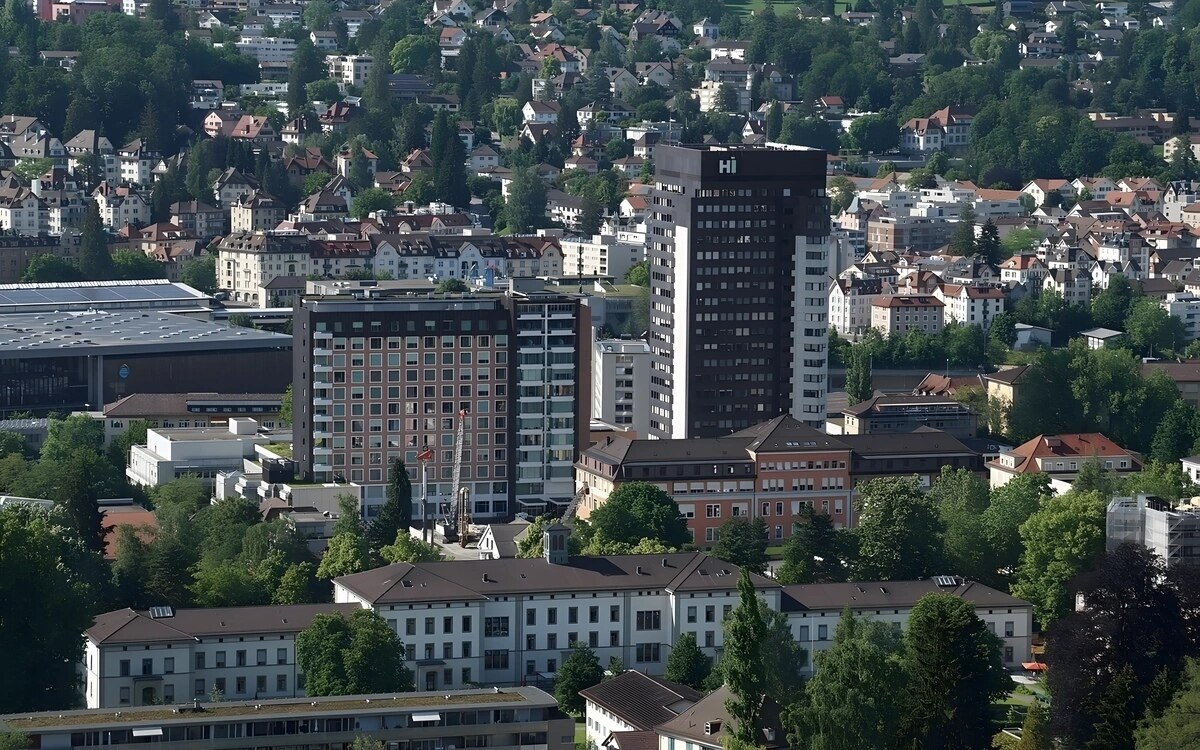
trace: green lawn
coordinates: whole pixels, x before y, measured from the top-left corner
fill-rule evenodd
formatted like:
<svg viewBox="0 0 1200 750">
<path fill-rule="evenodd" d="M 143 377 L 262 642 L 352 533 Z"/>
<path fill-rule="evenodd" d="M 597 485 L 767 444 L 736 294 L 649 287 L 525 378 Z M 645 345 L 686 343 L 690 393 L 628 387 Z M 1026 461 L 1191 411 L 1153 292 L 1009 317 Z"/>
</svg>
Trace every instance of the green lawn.
<svg viewBox="0 0 1200 750">
<path fill-rule="evenodd" d="M 576 720 L 574 741 L 577 748 L 587 743 L 585 722 L 581 719 Z"/>
</svg>

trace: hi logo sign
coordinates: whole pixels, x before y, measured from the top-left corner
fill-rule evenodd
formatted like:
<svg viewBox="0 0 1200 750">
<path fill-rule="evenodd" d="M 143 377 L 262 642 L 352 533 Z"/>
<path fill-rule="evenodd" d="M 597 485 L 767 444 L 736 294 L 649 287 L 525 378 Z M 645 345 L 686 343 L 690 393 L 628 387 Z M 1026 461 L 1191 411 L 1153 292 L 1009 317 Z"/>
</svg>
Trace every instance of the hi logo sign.
<svg viewBox="0 0 1200 750">
<path fill-rule="evenodd" d="M 737 163 L 736 159 L 723 159 L 718 161 L 718 168 L 719 174 L 737 174 Z"/>
</svg>

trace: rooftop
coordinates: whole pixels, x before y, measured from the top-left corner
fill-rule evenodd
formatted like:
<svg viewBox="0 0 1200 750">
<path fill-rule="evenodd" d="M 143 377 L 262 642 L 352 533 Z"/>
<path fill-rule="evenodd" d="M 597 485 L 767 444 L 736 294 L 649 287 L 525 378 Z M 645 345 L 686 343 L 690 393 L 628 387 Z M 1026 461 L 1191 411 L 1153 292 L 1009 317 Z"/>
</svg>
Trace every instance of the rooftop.
<svg viewBox="0 0 1200 750">
<path fill-rule="evenodd" d="M 939 576 L 923 580 L 790 585 L 784 587 L 782 604 L 784 611 L 839 611 L 843 608 L 860 609 L 906 608 L 915 605 L 923 596 L 934 593 L 952 594 L 977 606 L 1014 607 L 1029 607 L 1029 603 L 982 584 L 951 576 Z"/>
<path fill-rule="evenodd" d="M 500 690 L 473 690 L 331 697 L 306 697 L 302 699 L 260 700 L 201 704 L 198 712 L 189 706 L 181 709 L 171 706 L 126 707 L 117 712 L 110 709 L 81 710 L 0 716 L 0 728 L 12 731 L 38 730 L 47 733 L 56 729 L 77 730 L 150 722 L 165 724 L 188 724 L 252 716 L 257 721 L 292 715 L 321 716 L 351 712 L 360 715 L 418 709 L 435 710 L 445 707 L 485 707 L 500 703 L 532 703 L 540 705 L 553 704 L 553 699 L 540 690 L 530 687 L 517 687 Z"/>
<path fill-rule="evenodd" d="M 0 313 L 85 311 L 91 309 L 144 307 L 163 308 L 210 309 L 211 297 L 185 284 L 162 280 L 155 280 L 8 284 L 0 286 Z"/>
<path fill-rule="evenodd" d="M 581 691 L 581 696 L 620 717 L 623 721 L 639 730 L 649 730 L 677 716 L 683 708 L 689 707 L 704 696 L 693 688 L 631 670 L 622 673 L 611 679 Z"/>
<path fill-rule="evenodd" d="M 178 315 L 146 310 L 91 311 L 83 311 L 10 314 L 0 317 L 0 357 L 56 357 L 76 355 L 115 355 L 148 351 L 215 350 L 291 347 L 291 336 L 244 328 L 218 325 Z"/>
<path fill-rule="evenodd" d="M 93 626 L 84 633 L 88 639 L 98 644 L 110 644 L 190 641 L 202 637 L 226 637 L 247 634 L 284 633 L 297 632 L 307 627 L 318 614 L 344 613 L 349 614 L 360 608 L 356 604 L 318 604 L 187 609 L 157 608 L 139 611 L 128 608 L 102 614 L 97 617 Z"/>
<path fill-rule="evenodd" d="M 283 394 L 234 393 L 134 393 L 104 406 L 104 415 L 109 418 L 128 417 L 174 416 L 189 413 L 227 414 L 234 415 L 250 411 L 252 406 L 271 411 L 278 411 Z"/>
<path fill-rule="evenodd" d="M 736 586 L 739 567 L 700 552 L 598 557 L 572 557 L 567 564 L 552 564 L 542 559 L 464 560 L 415 564 L 399 563 L 334 579 L 336 583 L 374 605 L 407 602 L 451 601 L 476 601 L 499 595 L 566 593 L 574 591 L 656 589 L 674 591 L 733 590 Z M 772 580 L 754 575 L 755 586 L 765 589 L 778 587 Z"/>
</svg>

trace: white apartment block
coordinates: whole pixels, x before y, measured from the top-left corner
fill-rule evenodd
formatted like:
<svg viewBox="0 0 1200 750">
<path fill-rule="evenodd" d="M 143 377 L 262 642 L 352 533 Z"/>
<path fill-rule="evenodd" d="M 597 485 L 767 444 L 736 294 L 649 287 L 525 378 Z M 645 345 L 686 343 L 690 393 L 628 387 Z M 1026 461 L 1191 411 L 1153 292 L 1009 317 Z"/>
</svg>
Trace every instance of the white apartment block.
<svg viewBox="0 0 1200 750">
<path fill-rule="evenodd" d="M 189 702 L 195 697 L 205 702 L 218 692 L 227 700 L 303 697 L 304 691 L 294 649 L 295 635 L 307 627 L 318 613 L 352 613 L 355 607 L 335 604 L 308 604 L 304 605 L 178 610 L 160 606 L 141 613 L 128 608 L 100 615 L 85 635 L 83 687 L 86 708 L 113 708 Z"/>
<path fill-rule="evenodd" d="M 1200 338 L 1200 297 L 1187 292 L 1167 293 L 1165 299 L 1160 302 L 1162 308 L 1182 322 L 1184 327 L 1187 341 L 1192 341 Z"/>
<path fill-rule="evenodd" d="M 0 190 L 0 229 L 9 234 L 35 235 L 46 230 L 46 214 L 45 207 L 40 198 L 27 188 L 22 187 Z"/>
<path fill-rule="evenodd" d="M 234 44 L 239 53 L 252 57 L 262 63 L 289 63 L 294 54 L 296 46 L 295 40 L 287 37 L 277 37 L 255 36 L 253 37 L 244 37 Z"/>
<path fill-rule="evenodd" d="M 150 205 L 146 194 L 133 187 L 114 187 L 109 183 L 103 182 L 92 192 L 92 198 L 97 202 L 102 223 L 108 228 L 115 231 L 126 225 L 131 224 L 141 226 L 148 224 L 151 217 Z"/>
<path fill-rule="evenodd" d="M 880 295 L 871 302 L 871 326 L 886 336 L 896 334 L 904 334 L 910 331 L 917 330 L 927 333 L 937 333 L 943 328 L 945 305 L 933 295 Z"/>
<path fill-rule="evenodd" d="M 636 432 L 638 436 L 648 435 L 649 427 L 649 383 L 651 363 L 651 351 L 648 343 L 642 340 L 601 339 L 594 342 L 592 353 L 592 417 Z"/>
<path fill-rule="evenodd" d="M 702 651 L 714 657 L 723 646 L 723 622 L 738 602 L 738 567 L 699 552 L 568 559 L 565 548 L 568 529 L 560 526 L 549 529 L 544 539 L 545 559 L 464 560 L 438 563 L 396 564 L 334 580 L 334 601 L 368 607 L 387 620 L 408 649 L 407 663 L 415 668 L 417 689 L 454 688 L 471 681 L 495 685 L 516 684 L 558 671 L 564 651 L 573 640 L 590 645 L 604 665 L 614 656 L 629 668 L 662 676 L 674 641 L 685 632 L 693 633 Z M 794 636 L 813 654 L 830 646 L 842 608 L 903 628 L 914 604 L 925 594 L 941 592 L 960 596 L 976 605 L 976 612 L 1002 640 L 1005 665 L 1015 669 L 1030 658 L 1031 605 L 985 586 L 949 576 L 925 581 L 782 586 L 769 579 L 753 576 L 758 593 L 770 609 L 786 613 Z"/>
<path fill-rule="evenodd" d="M 159 486 L 186 474 L 194 475 L 211 485 L 219 471 L 242 470 L 245 459 L 256 457 L 256 446 L 276 442 L 290 442 L 291 434 L 285 432 L 269 433 L 259 431 L 256 420 L 245 418 L 232 418 L 227 427 L 165 428 L 147 430 L 147 445 L 135 445 L 131 448 L 126 476 L 131 483 L 151 487 Z"/>
<path fill-rule="evenodd" d="M 881 294 L 882 286 L 880 280 L 855 277 L 837 279 L 831 282 L 829 289 L 829 325 L 841 335 L 856 335 L 864 333 L 871 327 L 871 302 Z"/>
<path fill-rule="evenodd" d="M 944 323 L 957 322 L 964 325 L 976 325 L 987 331 L 995 317 L 1005 310 L 1006 296 L 1003 290 L 997 287 L 989 287 L 953 284 L 942 284 L 934 289 L 934 296 L 944 304 Z"/>
<path fill-rule="evenodd" d="M 232 300 L 244 302 L 259 302 L 260 289 L 273 279 L 280 276 L 306 276 L 310 273 L 311 257 L 305 238 L 256 233 L 231 233 L 219 244 L 216 268 L 219 288 L 229 293 Z"/>
<path fill-rule="evenodd" d="M 372 55 L 329 55 L 325 57 L 330 78 L 344 85 L 362 88 L 374 64 Z"/>
<path fill-rule="evenodd" d="M 579 237 L 565 238 L 560 242 L 563 254 L 563 273 L 568 276 L 611 276 L 620 284 L 630 268 L 645 258 L 645 243 L 623 242 L 615 235 L 599 234 L 589 238 Z"/>
</svg>

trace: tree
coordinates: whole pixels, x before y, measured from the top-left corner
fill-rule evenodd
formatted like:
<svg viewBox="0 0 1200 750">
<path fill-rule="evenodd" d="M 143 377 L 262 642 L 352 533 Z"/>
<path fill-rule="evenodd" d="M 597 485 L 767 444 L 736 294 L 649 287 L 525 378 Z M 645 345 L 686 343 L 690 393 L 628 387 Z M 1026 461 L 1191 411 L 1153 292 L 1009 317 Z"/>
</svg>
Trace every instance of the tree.
<svg viewBox="0 0 1200 750">
<path fill-rule="evenodd" d="M 12 454 L 23 454 L 26 447 L 25 437 L 18 433 L 5 430 L 0 432 L 0 456 L 6 456 Z"/>
<path fill-rule="evenodd" d="M 438 546 L 412 537 L 406 529 L 398 533 L 393 544 L 380 548 L 379 553 L 380 557 L 390 563 L 405 562 L 409 563 L 432 562 L 440 561 L 446 559 Z"/>
<path fill-rule="evenodd" d="M 146 420 L 134 420 L 109 444 L 106 450 L 106 454 L 109 460 L 115 467 L 125 468 L 128 464 L 130 451 L 133 446 L 145 443 L 149 424 Z"/>
<path fill-rule="evenodd" d="M 884 153 L 893 149 L 898 145 L 900 132 L 895 118 L 885 114 L 864 115 L 853 120 L 849 129 L 847 139 L 849 147 L 865 153 Z"/>
<path fill-rule="evenodd" d="M 871 356 L 869 350 L 863 345 L 851 346 L 846 364 L 846 393 L 850 404 L 858 404 L 872 397 L 873 393 Z"/>
<path fill-rule="evenodd" d="M 584 708 L 584 700 L 579 692 L 598 684 L 603 680 L 604 672 L 596 655 L 586 644 L 576 642 L 570 645 L 570 653 L 564 658 L 556 676 L 554 694 L 560 708 L 565 711 L 574 715 L 582 715 Z"/>
<path fill-rule="evenodd" d="M 438 56 L 439 50 L 437 42 L 424 35 L 409 35 L 396 42 L 391 51 L 389 57 L 393 70 L 398 73 L 420 73 L 429 68 L 430 62 Z"/>
<path fill-rule="evenodd" d="M 334 526 L 331 537 L 317 571 L 318 578 L 328 579 L 359 572 L 367 568 L 369 560 L 367 546 L 362 531 L 357 499 L 351 496 L 345 495 L 339 498 L 340 515 Z"/>
<path fill-rule="evenodd" d="M 108 280 L 113 273 L 112 258 L 109 251 L 107 234 L 102 224 L 97 201 L 89 201 L 81 233 L 79 256 L 79 268 L 86 280 Z"/>
<path fill-rule="evenodd" d="M 1002 250 L 1000 242 L 998 228 L 990 217 L 984 222 L 975 247 L 975 255 L 988 264 L 996 267 L 1002 260 Z"/>
<path fill-rule="evenodd" d="M 216 256 L 212 255 L 207 255 L 190 259 L 184 263 L 180 270 L 180 281 L 185 284 L 205 293 L 211 294 L 217 290 L 217 277 L 215 268 Z"/>
<path fill-rule="evenodd" d="M 1033 603 L 1037 619 L 1044 626 L 1063 616 L 1069 610 L 1066 583 L 1102 554 L 1105 542 L 1105 518 L 1108 496 L 1099 492 L 1073 490 L 1063 495 L 1049 499 L 1019 528 L 1024 549 L 1011 593 Z"/>
<path fill-rule="evenodd" d="M 440 294 L 459 294 L 469 292 L 470 290 L 467 284 L 462 280 L 456 277 L 452 277 L 443 280 L 435 287 L 435 291 Z"/>
<path fill-rule="evenodd" d="M 959 214 L 959 221 L 951 236 L 949 244 L 953 254 L 961 256 L 970 256 L 975 254 L 976 245 L 975 230 L 976 217 L 972 204 L 964 203 Z"/>
<path fill-rule="evenodd" d="M 1049 728 L 1046 712 L 1040 701 L 1036 700 L 1028 708 L 1021 730 L 1021 739 L 1017 744 L 1015 750 L 1053 750 L 1053 738 Z"/>
<path fill-rule="evenodd" d="M 844 581 L 846 576 L 845 561 L 850 532 L 836 529 L 828 513 L 814 514 L 808 506 L 801 505 L 806 521 L 794 525 L 792 535 L 784 545 L 781 565 L 776 571 L 776 579 L 783 584 L 799 584 Z"/>
<path fill-rule="evenodd" d="M 741 518 L 732 518 L 721 526 L 718 530 L 716 542 L 710 551 L 713 556 L 760 574 L 765 571 L 767 562 L 768 530 L 765 521 L 761 518 L 757 518 L 752 521 Z"/>
<path fill-rule="evenodd" d="M 1177 676 L 1184 665 L 1184 655 L 1195 646 L 1189 643 L 1179 592 L 1171 582 L 1164 580 L 1164 563 L 1141 544 L 1125 542 L 1105 557 L 1096 570 L 1077 579 L 1084 606 L 1053 623 L 1047 631 L 1048 687 L 1054 697 L 1050 707 L 1052 724 L 1067 746 L 1108 747 L 1132 747 L 1132 727 L 1147 708 L 1152 689 L 1163 675 Z M 1124 633 L 1138 633 L 1138 638 L 1123 638 Z"/>
<path fill-rule="evenodd" d="M 1182 345 L 1186 338 L 1182 321 L 1162 308 L 1155 298 L 1140 298 L 1131 303 L 1125 323 L 1125 334 L 1136 350 L 1151 356 L 1162 351 L 1176 348 Z"/>
<path fill-rule="evenodd" d="M 338 614 L 320 614 L 314 617 L 312 623 L 296 636 L 296 662 L 306 676 L 305 692 L 311 696 L 370 694 L 411 691 L 413 687 L 412 673 L 403 665 L 404 649 L 398 637 L 383 619 L 370 610 L 357 610 L 348 617 Z"/>
<path fill-rule="evenodd" d="M 198 607 L 232 607 L 265 604 L 269 598 L 247 568 L 232 561 L 216 564 L 202 564 L 194 571 L 192 584 L 188 587 L 192 594 L 192 600 Z"/>
<path fill-rule="evenodd" d="M 648 287 L 650 282 L 649 273 L 649 262 L 644 260 L 635 263 L 629 268 L 625 275 L 625 282 L 632 285 L 644 287 Z"/>
<path fill-rule="evenodd" d="M 933 501 L 944 528 L 944 552 L 948 568 L 971 579 L 989 584 L 997 583 L 995 573 L 997 568 L 988 543 L 982 517 L 989 504 L 989 490 L 987 482 L 965 469 L 954 470 L 944 465 L 927 496 Z"/>
<path fill-rule="evenodd" d="M 0 616 L 0 651 L 6 655 L 6 669 L 22 678 L 0 680 L 0 710 L 6 713 L 53 710 L 77 704 L 79 696 L 77 666 L 83 658 L 83 642 L 79 634 L 91 626 L 98 607 L 104 564 L 98 553 L 87 547 L 58 510 L 50 511 L 27 505 L 10 505 L 0 508 L 0 601 L 20 604 L 20 616 Z"/>
<path fill-rule="evenodd" d="M 42 460 L 50 462 L 63 462 L 70 458 L 76 450 L 89 449 L 99 454 L 104 442 L 104 427 L 102 423 L 85 414 L 74 414 L 62 419 L 54 419 L 49 422 L 47 436 L 43 442 L 39 455 Z"/>
<path fill-rule="evenodd" d="M 78 266 L 70 260 L 46 253 L 33 256 L 28 263 L 20 279 L 20 283 L 39 283 L 79 281 L 83 279 L 83 275 Z"/>
<path fill-rule="evenodd" d="M 1127 279 L 1121 275 L 1115 275 L 1109 279 L 1109 285 L 1093 298 L 1091 304 L 1092 317 L 1096 325 L 1117 330 L 1123 330 L 1130 306 L 1137 295 Z"/>
<path fill-rule="evenodd" d="M 271 596 L 271 604 L 276 605 L 302 604 L 312 602 L 311 587 L 315 574 L 315 567 L 310 563 L 294 563 L 285 570 Z"/>
<path fill-rule="evenodd" d="M 322 62 L 312 42 L 306 37 L 300 40 L 297 44 L 289 66 L 287 101 L 289 116 L 295 116 L 303 112 L 307 103 L 306 92 L 306 84 L 325 78 Z"/>
<path fill-rule="evenodd" d="M 389 480 L 385 502 L 380 508 L 375 520 L 368 526 L 367 537 L 368 546 L 374 550 L 382 550 L 384 546 L 397 540 L 398 535 L 407 535 L 412 523 L 412 488 L 407 468 L 401 458 L 396 458 L 391 461 Z"/>
<path fill-rule="evenodd" d="M 1183 683 L 1161 716 L 1148 718 L 1138 730 L 1136 736 L 1136 750 L 1173 750 L 1177 748 L 1200 747 L 1200 662 L 1190 658 L 1187 663 Z"/>
<path fill-rule="evenodd" d="M 915 477 L 906 479 L 890 478 L 872 480 L 861 486 L 859 522 L 854 531 L 860 551 L 854 568 L 860 580 L 912 580 L 935 574 L 942 563 L 942 540 L 944 528 L 930 499 L 922 493 Z"/>
<path fill-rule="evenodd" d="M 352 198 L 352 214 L 357 218 L 364 218 L 375 212 L 380 211 L 388 212 L 395 208 L 396 202 L 395 196 L 386 189 L 372 187 L 361 191 Z"/>
<path fill-rule="evenodd" d="M 772 101 L 768 108 L 765 119 L 765 129 L 769 141 L 775 141 L 779 136 L 782 130 L 783 120 L 783 115 L 782 108 L 778 101 Z"/>
<path fill-rule="evenodd" d="M 1015 476 L 1002 486 L 991 490 L 989 506 L 982 513 L 983 530 L 997 569 L 1009 573 L 1015 572 L 1024 547 L 1019 529 L 1051 495 L 1048 476 L 1041 473 L 1028 473 Z"/>
<path fill-rule="evenodd" d="M 327 0 L 313 0 L 304 7 L 302 16 L 305 27 L 311 30 L 327 30 L 330 21 L 335 10 L 333 4 Z"/>
<path fill-rule="evenodd" d="M 602 541 L 621 542 L 633 545 L 646 538 L 659 541 L 668 546 L 678 550 L 691 541 L 686 521 L 680 514 L 677 503 L 664 491 L 656 485 L 646 482 L 630 482 L 620 486 L 610 494 L 605 503 L 591 513 L 589 520 L 594 532 L 594 538 Z"/>
<path fill-rule="evenodd" d="M 129 280 L 165 278 L 167 273 L 165 265 L 139 251 L 119 250 L 112 255 L 112 277 L 116 280 Z"/>
<path fill-rule="evenodd" d="M 686 685 L 700 690 L 712 669 L 711 659 L 700 650 L 694 633 L 684 631 L 676 641 L 667 659 L 665 676 L 667 680 Z"/>
<path fill-rule="evenodd" d="M 743 567 L 738 582 L 739 602 L 724 622 L 725 640 L 720 669 L 731 694 L 725 706 L 733 723 L 730 734 L 741 741 L 749 743 L 755 742 L 760 721 L 765 685 L 763 670 L 762 645 L 766 630 L 761 608 L 749 571 Z"/>
<path fill-rule="evenodd" d="M 503 217 L 510 230 L 517 233 L 529 233 L 544 223 L 546 202 L 546 185 L 532 168 L 520 168 L 514 172 L 503 211 Z"/>
<path fill-rule="evenodd" d="M 807 703 L 801 710 L 803 730 L 809 737 L 811 750 L 856 750 L 860 748 L 884 748 L 893 744 L 901 720 L 901 706 L 896 697 L 904 694 L 905 676 L 901 661 L 901 643 L 897 633 L 885 624 L 857 616 L 848 608 L 842 612 L 831 647 L 815 656 L 815 673 L 805 688 Z"/>
<path fill-rule="evenodd" d="M 1191 450 L 1200 434 L 1200 415 L 1194 407 L 1181 399 L 1173 403 L 1162 417 L 1155 432 L 1149 456 L 1153 461 L 1165 464 L 1174 464 L 1182 458 L 1191 455 Z"/>
<path fill-rule="evenodd" d="M 908 681 L 902 728 L 903 735 L 917 747 L 936 748 L 981 748 L 989 745 L 992 733 L 990 707 L 992 702 L 1008 693 L 1011 683 L 1002 663 L 1000 641 L 977 615 L 973 604 L 953 594 L 927 594 L 913 607 L 904 636 L 904 666 Z"/>
</svg>

